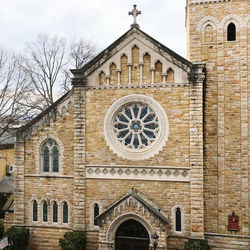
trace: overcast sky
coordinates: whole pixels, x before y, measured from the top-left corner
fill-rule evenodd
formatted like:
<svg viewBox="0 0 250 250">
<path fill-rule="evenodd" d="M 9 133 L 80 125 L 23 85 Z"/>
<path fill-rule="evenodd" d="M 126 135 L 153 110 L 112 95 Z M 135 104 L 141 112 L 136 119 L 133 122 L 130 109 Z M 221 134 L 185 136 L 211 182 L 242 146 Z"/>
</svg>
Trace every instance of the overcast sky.
<svg viewBox="0 0 250 250">
<path fill-rule="evenodd" d="M 96 44 L 98 51 L 102 50 L 128 30 L 133 20 L 132 16 L 128 16 L 128 11 L 132 10 L 133 4 L 137 4 L 137 9 L 142 11 L 142 15 L 138 16 L 137 20 L 142 30 L 157 40 L 184 57 L 186 57 L 185 13 L 185 6 L 186 0 L 87 0 L 2 0 L 0 11 L 0 45 L 6 49 L 23 50 L 25 43 L 35 40 L 38 34 L 45 33 L 45 34 L 62 36 L 69 40 L 83 38 Z"/>
</svg>

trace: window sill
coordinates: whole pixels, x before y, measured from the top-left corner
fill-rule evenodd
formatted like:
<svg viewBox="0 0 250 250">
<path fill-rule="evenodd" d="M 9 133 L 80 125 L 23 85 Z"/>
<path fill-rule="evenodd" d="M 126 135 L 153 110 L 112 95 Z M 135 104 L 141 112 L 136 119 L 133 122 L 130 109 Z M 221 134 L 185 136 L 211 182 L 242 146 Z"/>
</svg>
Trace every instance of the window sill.
<svg viewBox="0 0 250 250">
<path fill-rule="evenodd" d="M 40 174 L 25 174 L 24 177 L 32 177 L 47 178 L 69 178 L 71 179 L 75 177 L 72 175 L 55 174 L 46 174 L 42 173 Z"/>
</svg>

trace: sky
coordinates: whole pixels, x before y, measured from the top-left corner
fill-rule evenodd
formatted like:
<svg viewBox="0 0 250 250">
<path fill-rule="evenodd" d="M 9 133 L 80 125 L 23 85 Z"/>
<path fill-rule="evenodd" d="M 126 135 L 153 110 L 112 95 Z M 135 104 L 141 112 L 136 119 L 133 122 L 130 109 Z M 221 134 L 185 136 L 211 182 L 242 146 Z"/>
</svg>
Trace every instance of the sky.
<svg viewBox="0 0 250 250">
<path fill-rule="evenodd" d="M 133 21 L 133 17 L 128 15 L 128 11 L 133 10 L 133 4 L 137 4 L 137 9 L 143 13 L 137 17 L 137 21 L 143 31 L 185 58 L 186 56 L 185 8 L 186 0 L 86 0 L 10 0 L 6 1 L 2 0 L 0 11 L 0 47 L 7 49 L 18 51 L 22 51 L 27 43 L 35 40 L 39 34 L 48 34 L 52 36 L 56 35 L 62 37 L 70 41 L 74 39 L 84 39 L 96 45 L 98 51 L 103 50 L 128 30 Z"/>
</svg>

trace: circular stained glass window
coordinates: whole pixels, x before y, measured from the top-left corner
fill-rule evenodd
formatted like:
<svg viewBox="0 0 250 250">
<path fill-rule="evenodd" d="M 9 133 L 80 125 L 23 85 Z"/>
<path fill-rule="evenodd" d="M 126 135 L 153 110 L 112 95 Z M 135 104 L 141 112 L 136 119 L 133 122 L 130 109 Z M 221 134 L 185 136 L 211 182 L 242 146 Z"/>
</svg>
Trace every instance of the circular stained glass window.
<svg viewBox="0 0 250 250">
<path fill-rule="evenodd" d="M 125 147 L 137 150 L 148 147 L 157 139 L 159 130 L 159 126 L 158 117 L 156 113 L 146 104 L 137 102 L 137 103 L 127 104 L 118 111 L 115 117 L 114 122 L 114 131 L 117 137 L 117 140 Z"/>
<path fill-rule="evenodd" d="M 122 157 L 133 160 L 140 160 L 150 158 L 162 149 L 168 137 L 168 120 L 165 112 L 161 106 L 156 101 L 149 97 L 142 95 L 130 95 L 121 98 L 112 105 L 105 116 L 104 127 L 104 133 L 106 141 L 115 154 Z"/>
</svg>

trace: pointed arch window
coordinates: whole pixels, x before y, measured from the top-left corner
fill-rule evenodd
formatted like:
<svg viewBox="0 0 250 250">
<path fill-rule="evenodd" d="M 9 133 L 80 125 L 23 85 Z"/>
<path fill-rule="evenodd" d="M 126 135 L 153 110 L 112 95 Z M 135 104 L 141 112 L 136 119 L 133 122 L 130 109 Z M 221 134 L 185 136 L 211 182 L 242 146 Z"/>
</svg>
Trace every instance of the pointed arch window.
<svg viewBox="0 0 250 250">
<path fill-rule="evenodd" d="M 230 23 L 227 28 L 227 41 L 236 41 L 236 27 L 234 23 Z"/>
<path fill-rule="evenodd" d="M 174 83 L 174 72 L 171 68 L 169 69 L 168 69 L 166 78 L 166 82 L 169 83 Z"/>
<path fill-rule="evenodd" d="M 53 222 L 58 222 L 58 207 L 57 202 L 53 202 Z"/>
<path fill-rule="evenodd" d="M 42 171 L 50 173 L 48 172 L 58 173 L 59 171 L 59 161 L 60 157 L 57 143 L 54 140 L 50 139 L 43 144 L 41 151 L 41 155 Z"/>
<path fill-rule="evenodd" d="M 94 206 L 94 226 L 98 226 L 97 220 L 95 219 L 99 214 L 99 205 L 96 203 Z"/>
<path fill-rule="evenodd" d="M 47 222 L 48 220 L 48 205 L 46 201 L 44 201 L 43 204 L 43 222 Z"/>
<path fill-rule="evenodd" d="M 38 221 L 38 205 L 36 200 L 34 200 L 32 205 L 33 207 L 33 221 Z"/>
<path fill-rule="evenodd" d="M 181 214 L 181 210 L 178 206 L 178 208 L 176 208 L 175 213 L 175 230 L 176 232 L 180 232 L 182 231 L 182 227 Z"/>
<path fill-rule="evenodd" d="M 63 202 L 63 223 L 68 223 L 68 206 L 67 202 Z"/>
</svg>

